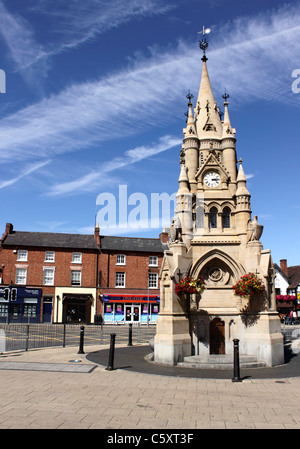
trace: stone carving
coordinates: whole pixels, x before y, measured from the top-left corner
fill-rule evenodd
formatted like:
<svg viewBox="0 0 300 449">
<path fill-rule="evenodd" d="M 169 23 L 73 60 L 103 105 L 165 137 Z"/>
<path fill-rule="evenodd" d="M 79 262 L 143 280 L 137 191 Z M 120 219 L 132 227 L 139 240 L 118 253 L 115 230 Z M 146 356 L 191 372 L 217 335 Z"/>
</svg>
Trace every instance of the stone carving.
<svg viewBox="0 0 300 449">
<path fill-rule="evenodd" d="M 250 241 L 259 241 L 263 231 L 263 226 L 258 223 L 257 216 L 254 216 L 254 218 L 252 222 L 250 224 L 250 229 L 251 233 L 250 237 Z"/>
<path fill-rule="evenodd" d="M 182 148 L 180 152 L 180 164 L 185 164 L 185 150 Z"/>
<path fill-rule="evenodd" d="M 181 237 L 182 231 L 181 223 L 179 217 L 173 217 L 171 221 L 170 227 L 167 229 L 169 237 L 172 243 L 179 241 L 182 241 L 182 235 Z"/>
</svg>

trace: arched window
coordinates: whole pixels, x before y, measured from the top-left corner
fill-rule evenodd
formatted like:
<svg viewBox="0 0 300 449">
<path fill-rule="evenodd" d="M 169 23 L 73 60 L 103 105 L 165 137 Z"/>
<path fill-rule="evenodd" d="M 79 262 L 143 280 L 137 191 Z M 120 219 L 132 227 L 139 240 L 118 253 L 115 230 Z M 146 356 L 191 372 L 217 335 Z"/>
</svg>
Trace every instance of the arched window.
<svg viewBox="0 0 300 449">
<path fill-rule="evenodd" d="M 217 228 L 217 209 L 216 207 L 212 207 L 210 210 L 209 215 L 209 228 Z"/>
<path fill-rule="evenodd" d="M 223 211 L 222 218 L 222 224 L 223 228 L 230 228 L 230 215 L 231 211 L 229 207 L 225 207 Z"/>
</svg>

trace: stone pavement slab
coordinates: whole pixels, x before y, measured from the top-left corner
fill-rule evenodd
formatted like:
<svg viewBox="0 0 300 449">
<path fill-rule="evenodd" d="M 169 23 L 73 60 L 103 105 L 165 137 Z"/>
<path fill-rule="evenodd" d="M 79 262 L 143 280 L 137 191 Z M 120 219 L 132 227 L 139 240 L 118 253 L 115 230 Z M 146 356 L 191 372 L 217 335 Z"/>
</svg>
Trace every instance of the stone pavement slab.
<svg viewBox="0 0 300 449">
<path fill-rule="evenodd" d="M 14 370 L 37 371 L 50 371 L 57 372 L 88 373 L 95 369 L 96 365 L 81 364 L 76 362 L 64 363 L 48 363 L 26 362 L 19 362 L 9 361 L 11 362 L 0 361 L 0 370 Z"/>
<path fill-rule="evenodd" d="M 300 429 L 300 377 L 278 377 L 272 378 L 245 376 L 243 382 L 233 383 L 230 378 L 224 379 L 199 377 L 197 372 L 191 377 L 147 373 L 127 368 L 131 363 L 128 353 L 126 365 L 117 356 L 122 351 L 126 353 L 127 347 L 116 346 L 116 370 L 107 372 L 105 365 L 97 365 L 90 360 L 90 354 L 78 355 L 76 347 L 52 348 L 0 355 L 0 364 L 9 362 L 27 363 L 33 368 L 36 363 L 46 368 L 46 364 L 70 365 L 70 360 L 81 359 L 81 363 L 75 364 L 91 366 L 91 370 L 86 372 L 78 372 L 42 370 L 0 369 L 0 429 L 106 429 L 106 433 L 130 429 L 134 432 L 144 429 L 161 429 L 167 431 L 187 429 L 191 432 L 204 429 Z M 94 354 L 107 347 L 87 347 Z"/>
</svg>

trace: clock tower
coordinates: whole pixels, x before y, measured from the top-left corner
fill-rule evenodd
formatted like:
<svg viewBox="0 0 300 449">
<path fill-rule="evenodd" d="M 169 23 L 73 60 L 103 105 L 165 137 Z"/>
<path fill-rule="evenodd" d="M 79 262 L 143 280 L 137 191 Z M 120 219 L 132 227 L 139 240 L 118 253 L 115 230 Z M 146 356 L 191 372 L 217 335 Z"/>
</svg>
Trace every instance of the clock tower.
<svg viewBox="0 0 300 449">
<path fill-rule="evenodd" d="M 251 213 L 250 194 L 246 185 L 246 179 L 241 158 L 237 162 L 235 130 L 231 124 L 228 108 L 229 95 L 225 92 L 223 96 L 224 116 L 220 111 L 214 97 L 208 73 L 206 51 L 208 44 L 204 32 L 200 47 L 203 51 L 201 81 L 196 103 L 192 103 L 193 96 L 188 93 L 188 111 L 180 157 L 179 187 L 176 197 L 176 210 L 169 229 L 170 242 L 169 249 L 165 252 L 161 270 L 161 305 L 154 342 L 154 358 L 156 362 L 174 365 L 185 362 L 187 357 L 192 356 L 198 360 L 212 356 L 233 353 L 233 339 L 240 339 L 240 353 L 255 357 L 256 361 L 271 366 L 283 363 L 283 341 L 276 306 L 274 286 L 274 271 L 270 250 L 264 250 L 260 239 L 263 227 L 258 223 L 256 215 L 252 220 Z M 264 286 L 264 292 L 247 298 L 235 296 L 233 287 L 244 274 L 254 273 Z M 193 279 L 204 278 L 206 286 L 204 292 L 178 296 L 175 292 L 175 286 L 185 275 Z"/>
</svg>

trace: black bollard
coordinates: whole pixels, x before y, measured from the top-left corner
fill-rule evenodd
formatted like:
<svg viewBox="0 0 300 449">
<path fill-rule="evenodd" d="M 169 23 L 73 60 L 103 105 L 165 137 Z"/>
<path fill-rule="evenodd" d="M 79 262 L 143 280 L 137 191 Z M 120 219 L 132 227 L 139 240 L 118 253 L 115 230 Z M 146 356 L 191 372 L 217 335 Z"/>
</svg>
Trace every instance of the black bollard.
<svg viewBox="0 0 300 449">
<path fill-rule="evenodd" d="M 84 342 L 84 326 L 81 326 L 80 329 L 80 341 L 78 354 L 84 354 L 83 348 Z"/>
<path fill-rule="evenodd" d="M 132 323 L 130 323 L 129 326 L 129 334 L 128 345 L 126 346 L 132 346 Z"/>
<path fill-rule="evenodd" d="M 234 377 L 232 378 L 232 382 L 240 382 L 243 380 L 240 378 L 240 374 L 239 355 L 239 339 L 235 339 L 233 340 L 234 346 Z"/>
<path fill-rule="evenodd" d="M 115 370 L 114 369 L 114 352 L 115 340 L 116 334 L 110 334 L 111 339 L 110 342 L 110 347 L 109 358 L 108 365 L 105 369 L 109 371 Z"/>
</svg>

